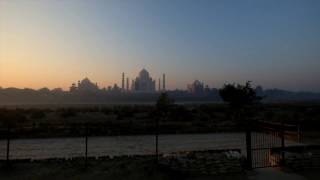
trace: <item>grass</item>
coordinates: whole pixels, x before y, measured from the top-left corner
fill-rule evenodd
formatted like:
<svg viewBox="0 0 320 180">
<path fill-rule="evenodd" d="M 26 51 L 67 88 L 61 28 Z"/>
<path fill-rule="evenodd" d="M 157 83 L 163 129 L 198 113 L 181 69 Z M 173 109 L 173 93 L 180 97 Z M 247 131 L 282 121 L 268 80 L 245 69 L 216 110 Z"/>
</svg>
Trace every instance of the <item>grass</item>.
<svg viewBox="0 0 320 180">
<path fill-rule="evenodd" d="M 97 108 L 99 107 L 73 108 L 69 107 L 54 109 L 34 109 L 30 108 L 22 109 L 12 109 L 0 108 L 0 131 L 6 132 L 9 123 L 12 128 L 11 131 L 17 138 L 40 137 L 84 136 L 85 124 L 89 124 L 91 135 L 121 135 L 144 134 L 154 134 L 156 114 L 155 106 L 141 106 L 143 105 L 129 106 L 123 105 Z M 175 133 L 201 133 L 216 132 L 239 131 L 244 130 L 246 121 L 240 118 L 236 119 L 233 110 L 224 104 L 204 104 L 202 105 L 177 105 L 171 108 L 167 118 L 165 120 L 161 120 L 159 125 L 160 133 L 166 134 Z M 266 121 L 299 125 L 300 129 L 304 132 L 310 131 L 319 131 L 320 119 L 320 104 L 293 104 L 263 104 L 247 112 L 247 115 L 254 119 Z"/>
</svg>

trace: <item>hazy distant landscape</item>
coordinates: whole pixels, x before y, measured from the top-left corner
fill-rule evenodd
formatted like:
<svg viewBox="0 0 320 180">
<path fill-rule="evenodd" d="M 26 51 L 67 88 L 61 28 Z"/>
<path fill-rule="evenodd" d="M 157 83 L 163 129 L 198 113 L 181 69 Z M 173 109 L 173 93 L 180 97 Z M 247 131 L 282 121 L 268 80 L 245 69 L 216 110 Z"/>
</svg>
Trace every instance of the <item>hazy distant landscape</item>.
<svg viewBox="0 0 320 180">
<path fill-rule="evenodd" d="M 68 91 L 64 91 L 61 89 L 56 89 L 50 90 L 46 88 L 37 90 L 31 89 L 5 88 L 0 88 L 0 105 L 10 105 L 47 104 L 66 104 L 64 105 L 73 104 L 120 104 L 149 104 L 155 103 L 158 96 L 159 96 L 159 92 L 145 93 L 123 92 L 103 91 L 103 90 L 93 93 L 72 93 Z M 284 102 L 320 102 L 320 93 L 306 92 L 296 92 L 277 89 L 268 89 L 264 90 L 257 87 L 256 91 L 258 95 L 264 97 L 263 102 L 283 103 Z M 196 103 L 203 103 L 222 102 L 222 100 L 217 89 L 212 88 L 208 93 L 196 94 L 191 93 L 185 90 L 170 90 L 166 92 L 174 99 L 176 103 L 185 103 L 189 104 Z"/>
</svg>

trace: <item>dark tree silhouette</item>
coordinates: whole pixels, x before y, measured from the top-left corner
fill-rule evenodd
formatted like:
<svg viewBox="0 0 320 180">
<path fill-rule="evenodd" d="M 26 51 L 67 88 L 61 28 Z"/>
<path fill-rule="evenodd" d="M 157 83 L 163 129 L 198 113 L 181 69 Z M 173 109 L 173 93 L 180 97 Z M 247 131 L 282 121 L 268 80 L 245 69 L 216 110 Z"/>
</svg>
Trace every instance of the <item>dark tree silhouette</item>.
<svg viewBox="0 0 320 180">
<path fill-rule="evenodd" d="M 174 100 L 170 98 L 169 98 L 168 94 L 164 92 L 165 93 L 161 93 L 158 99 L 156 104 L 157 110 L 161 116 L 166 115 L 168 113 L 170 106 L 172 106 L 174 104 Z"/>
<path fill-rule="evenodd" d="M 170 98 L 166 92 L 162 92 L 164 93 L 161 93 L 157 101 L 156 105 L 156 109 L 158 116 L 157 118 L 156 116 L 156 127 L 155 131 L 156 155 L 156 162 L 158 162 L 158 144 L 159 126 L 159 120 L 161 119 L 165 119 L 167 118 L 170 107 L 174 104 L 174 100 Z"/>
<path fill-rule="evenodd" d="M 26 118 L 22 113 L 14 111 L 6 111 L 8 112 L 4 112 L 0 113 L 0 123 L 2 123 L 2 125 L 7 126 L 7 130 L 6 135 L 5 135 L 7 139 L 6 152 L 6 167 L 9 168 L 10 166 L 9 158 L 10 156 L 10 149 L 11 133 L 11 129 L 15 128 L 19 123 L 26 121 Z"/>
<path fill-rule="evenodd" d="M 255 107 L 252 105 L 258 104 L 262 97 L 257 96 L 256 93 L 255 89 L 251 86 L 251 82 L 249 80 L 245 85 L 235 84 L 225 84 L 222 89 L 219 90 L 219 93 L 224 102 L 227 102 L 231 107 L 231 113 L 233 116 L 232 118 L 237 122 L 239 126 L 243 126 L 245 122 L 245 126 L 250 125 L 250 119 L 255 112 Z M 245 120 L 247 121 L 240 121 L 242 120 L 246 119 Z"/>
<path fill-rule="evenodd" d="M 222 89 L 219 90 L 219 93 L 221 97 L 223 100 L 224 101 L 230 104 L 231 106 L 240 108 L 247 105 L 251 105 L 260 101 L 262 98 L 257 96 L 255 90 L 252 88 L 251 83 L 249 80 L 245 85 L 236 84 L 238 85 L 232 84 L 225 84 Z"/>
<path fill-rule="evenodd" d="M 251 117 L 255 110 L 252 105 L 253 105 L 259 102 L 262 98 L 256 95 L 256 91 L 252 88 L 251 83 L 249 80 L 245 85 L 236 84 L 225 84 L 223 88 L 219 90 L 219 91 L 221 98 L 231 106 L 231 113 L 234 114 L 234 118 L 240 127 L 244 127 L 246 130 L 246 136 L 247 158 L 247 164 L 249 169 L 253 168 L 252 167 L 252 163 L 251 142 L 252 118 L 253 117 Z M 241 121 L 244 120 L 246 121 Z"/>
</svg>

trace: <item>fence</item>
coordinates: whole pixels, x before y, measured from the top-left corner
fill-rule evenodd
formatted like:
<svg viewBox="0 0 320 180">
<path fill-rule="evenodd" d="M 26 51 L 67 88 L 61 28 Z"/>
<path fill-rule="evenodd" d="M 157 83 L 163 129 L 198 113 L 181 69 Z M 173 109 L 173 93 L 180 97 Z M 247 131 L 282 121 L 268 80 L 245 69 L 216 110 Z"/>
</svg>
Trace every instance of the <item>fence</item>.
<svg viewBox="0 0 320 180">
<path fill-rule="evenodd" d="M 33 138 L 21 139 L 25 133 L 21 127 L 9 127 L 6 129 L 2 129 L 1 134 L 0 148 L 2 151 L 2 159 L 9 164 L 10 160 L 20 159 L 72 158 L 82 156 L 87 165 L 88 158 L 92 157 L 125 155 L 135 154 L 140 155 L 144 154 L 158 157 L 157 154 L 182 151 L 204 150 L 225 149 L 245 149 L 245 144 L 244 133 L 242 132 L 207 134 L 160 134 L 158 138 L 157 138 L 156 134 L 146 135 L 118 136 L 96 136 L 101 134 L 97 131 L 102 128 L 103 124 L 85 123 L 74 128 L 63 128 L 63 131 L 68 132 L 72 132 L 71 135 L 75 135 L 75 131 L 83 136 L 55 138 L 57 137 L 53 134 L 55 132 L 60 135 L 60 131 L 54 130 L 62 127 L 56 126 L 48 126 L 47 131 L 52 134 L 47 138 Z M 32 137 L 30 132 L 27 137 Z M 119 149 L 120 153 L 116 153 Z M 36 130 L 35 132 L 39 134 Z"/>
<path fill-rule="evenodd" d="M 246 133 L 246 138 L 248 167 L 251 169 L 254 168 L 259 168 L 279 166 L 285 164 L 285 152 L 286 144 L 291 141 L 294 146 L 294 142 L 298 144 L 302 143 L 302 134 L 301 130 L 299 126 L 286 124 L 282 123 L 275 123 L 263 121 L 258 121 L 251 124 Z M 275 154 L 274 149 L 282 149 Z"/>
<path fill-rule="evenodd" d="M 58 144 L 54 139 L 47 142 L 47 147 L 42 150 L 45 151 L 49 148 L 55 148 L 64 153 L 63 149 L 68 145 L 73 147 L 72 157 L 84 157 L 85 166 L 87 166 L 90 153 L 95 151 L 95 149 L 90 149 L 89 146 L 90 141 L 98 145 L 107 142 L 111 149 L 121 149 L 128 152 L 122 155 L 135 154 L 146 154 L 155 155 L 157 161 L 160 153 L 159 149 L 172 148 L 173 152 L 177 151 L 200 150 L 191 148 L 196 147 L 207 149 L 232 149 L 237 148 L 242 149 L 242 152 L 247 152 L 247 156 L 249 168 L 253 168 L 274 166 L 278 166 L 280 161 L 284 159 L 283 150 L 280 155 L 270 154 L 274 148 L 285 147 L 285 140 L 294 140 L 298 142 L 302 142 L 302 135 L 301 130 L 297 131 L 297 127 L 290 125 L 270 123 L 261 121 L 248 131 L 237 133 L 225 133 L 215 134 L 211 136 L 204 134 L 202 139 L 198 141 L 206 140 L 207 145 L 202 147 L 197 144 L 192 144 L 192 141 L 186 142 L 190 147 L 182 147 L 183 149 L 174 148 L 175 145 L 181 143 L 181 138 L 174 139 L 176 135 L 160 135 L 160 137 L 167 139 L 169 143 L 167 143 L 165 148 L 158 136 L 159 132 L 159 124 L 155 123 L 154 131 L 149 129 L 147 132 L 154 132 L 154 134 L 140 137 L 134 136 L 123 136 L 128 139 L 121 144 L 117 144 L 117 136 L 106 139 L 97 137 L 89 139 L 102 133 L 98 131 L 103 131 L 107 132 L 105 125 L 97 123 L 88 123 L 78 124 L 71 128 L 63 127 L 55 125 L 46 127 L 47 134 L 51 134 L 53 138 L 60 135 L 62 131 L 78 137 L 68 138 L 64 137 L 58 141 L 67 141 L 71 143 L 54 147 Z M 19 140 L 17 135 L 25 135 L 32 137 L 29 133 L 23 132 L 25 128 L 9 126 L 5 129 L 0 130 L 2 141 L 2 145 L 6 148 L 1 148 L 5 153 L 2 154 L 4 160 L 9 166 L 12 155 L 15 151 L 14 142 Z M 192 140 L 196 139 L 198 135 L 183 135 L 185 139 Z M 53 158 L 60 157 L 59 154 L 51 153 L 48 158 Z M 28 154 L 22 158 L 35 158 Z M 136 149 L 138 147 L 134 143 L 138 144 L 142 150 Z M 44 157 L 41 154 L 37 154 L 38 158 Z M 40 142 L 44 140 L 40 138 L 35 140 Z M 228 140 L 231 144 L 223 146 L 223 144 L 228 144 Z M 38 132 L 35 130 L 36 133 L 40 134 L 45 132 Z M 104 151 L 102 146 L 100 150 Z M 105 156 L 105 153 L 100 156 Z M 40 150 L 42 147 L 38 147 Z"/>
</svg>

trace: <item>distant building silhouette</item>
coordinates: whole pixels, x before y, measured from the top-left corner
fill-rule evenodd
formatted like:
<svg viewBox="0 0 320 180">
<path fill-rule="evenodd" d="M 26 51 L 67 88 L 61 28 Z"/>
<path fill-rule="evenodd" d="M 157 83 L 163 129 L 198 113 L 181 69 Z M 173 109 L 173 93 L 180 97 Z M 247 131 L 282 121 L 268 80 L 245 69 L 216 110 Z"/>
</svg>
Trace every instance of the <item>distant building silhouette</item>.
<svg viewBox="0 0 320 180">
<path fill-rule="evenodd" d="M 120 87 L 119 88 L 117 84 L 114 84 L 113 88 L 112 89 L 113 92 L 121 92 L 122 89 Z"/>
<path fill-rule="evenodd" d="M 161 79 L 159 77 L 158 84 L 158 90 L 160 93 L 161 89 Z"/>
<path fill-rule="evenodd" d="M 71 87 L 70 88 L 70 92 L 76 92 L 78 88 L 77 87 L 75 83 L 72 83 Z"/>
<path fill-rule="evenodd" d="M 134 91 L 135 89 L 135 82 L 136 81 L 132 80 L 131 85 L 131 90 Z"/>
<path fill-rule="evenodd" d="M 100 94 L 110 92 L 108 93 L 120 92 L 125 93 L 130 91 L 134 93 L 135 92 L 140 93 L 155 93 L 156 91 L 156 79 L 152 79 L 152 78 L 149 73 L 146 69 L 142 69 L 139 73 L 139 74 L 136 78 L 131 80 L 131 85 L 130 82 L 130 78 L 125 76 L 125 74 L 123 71 L 121 78 L 121 87 L 120 87 L 116 84 L 113 85 L 115 86 L 109 86 L 105 88 L 100 89 L 97 84 L 90 81 L 87 77 L 77 83 L 72 83 L 70 90 L 71 93 L 87 93 L 87 92 Z M 161 85 L 161 78 L 159 78 L 158 90 L 159 92 L 164 91 L 165 91 L 165 74 L 163 74 L 162 84 L 162 88 Z M 51 92 L 48 89 L 47 92 Z"/>
<path fill-rule="evenodd" d="M 129 78 L 126 78 L 126 91 L 129 91 Z"/>
<path fill-rule="evenodd" d="M 155 80 L 154 80 L 150 77 L 149 73 L 146 69 L 142 69 L 139 74 L 139 76 L 135 78 L 133 90 L 136 92 L 155 92 L 155 89 L 156 85 Z"/>
<path fill-rule="evenodd" d="M 95 83 L 91 82 L 87 77 L 82 80 L 83 81 L 78 81 L 78 85 L 76 87 L 76 85 L 74 82 L 70 88 L 70 92 L 97 92 L 99 91 L 99 87 L 98 87 L 97 83 Z"/>
<path fill-rule="evenodd" d="M 123 71 L 122 76 L 122 86 L 121 87 L 122 91 L 125 91 L 125 75 Z"/>
<path fill-rule="evenodd" d="M 196 95 L 203 95 L 205 91 L 204 86 L 204 84 L 198 80 L 196 80 L 191 84 L 187 85 L 187 89 L 189 93 Z"/>
<path fill-rule="evenodd" d="M 166 83 L 165 74 L 163 74 L 163 91 L 167 90 L 166 89 Z"/>
</svg>

